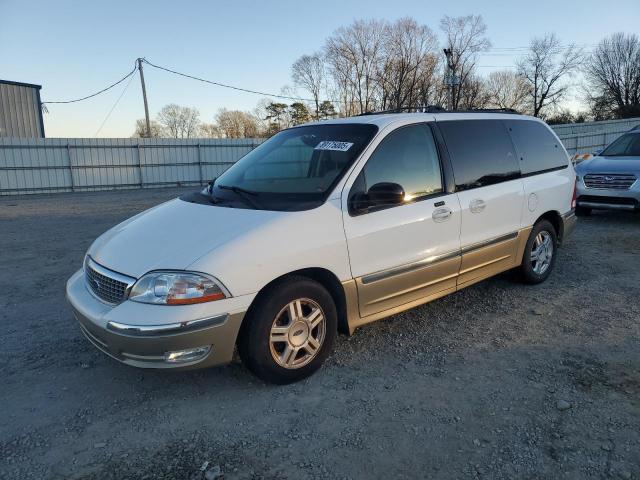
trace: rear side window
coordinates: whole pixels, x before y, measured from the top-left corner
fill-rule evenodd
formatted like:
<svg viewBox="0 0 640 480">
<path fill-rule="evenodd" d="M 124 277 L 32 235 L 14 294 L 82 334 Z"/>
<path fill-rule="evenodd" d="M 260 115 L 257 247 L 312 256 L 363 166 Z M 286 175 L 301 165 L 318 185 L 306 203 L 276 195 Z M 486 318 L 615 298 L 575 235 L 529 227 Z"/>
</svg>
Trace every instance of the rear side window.
<svg viewBox="0 0 640 480">
<path fill-rule="evenodd" d="M 514 120 L 505 122 L 511 134 L 517 149 L 520 156 L 520 167 L 523 175 L 529 175 L 543 172 L 568 166 L 568 159 L 566 154 L 559 142 L 556 138 L 546 126 L 538 122 L 527 120 Z"/>
<path fill-rule="evenodd" d="M 520 169 L 515 154 L 512 142 L 505 126 L 500 120 L 463 120 L 459 121 L 447 121 L 438 123 L 451 158 L 457 191 L 481 187 L 515 179 L 520 177 Z"/>
</svg>

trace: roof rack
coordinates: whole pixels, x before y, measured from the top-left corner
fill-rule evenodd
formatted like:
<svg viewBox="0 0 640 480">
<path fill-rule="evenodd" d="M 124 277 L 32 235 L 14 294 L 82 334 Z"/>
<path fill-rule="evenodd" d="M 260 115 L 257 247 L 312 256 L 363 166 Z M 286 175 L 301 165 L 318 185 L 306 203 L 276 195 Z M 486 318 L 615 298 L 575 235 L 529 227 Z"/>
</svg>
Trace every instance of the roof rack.
<svg viewBox="0 0 640 480">
<path fill-rule="evenodd" d="M 426 105 L 428 106 L 423 106 L 401 107 L 393 109 L 377 111 L 368 111 L 355 116 L 376 115 L 380 114 L 401 113 L 405 112 L 410 113 L 439 113 L 446 112 L 446 109 L 436 105 Z"/>
<path fill-rule="evenodd" d="M 508 108 L 473 109 L 457 110 L 448 110 L 436 105 L 427 105 L 429 106 L 424 106 L 402 107 L 393 109 L 377 111 L 368 111 L 355 116 L 377 115 L 380 114 L 403 113 L 403 112 L 410 113 L 495 113 L 518 114 L 522 114 L 514 109 Z"/>
<path fill-rule="evenodd" d="M 521 112 L 511 108 L 482 108 L 478 109 L 472 109 L 460 110 L 450 111 L 450 113 L 501 113 L 514 114 L 521 115 Z"/>
</svg>

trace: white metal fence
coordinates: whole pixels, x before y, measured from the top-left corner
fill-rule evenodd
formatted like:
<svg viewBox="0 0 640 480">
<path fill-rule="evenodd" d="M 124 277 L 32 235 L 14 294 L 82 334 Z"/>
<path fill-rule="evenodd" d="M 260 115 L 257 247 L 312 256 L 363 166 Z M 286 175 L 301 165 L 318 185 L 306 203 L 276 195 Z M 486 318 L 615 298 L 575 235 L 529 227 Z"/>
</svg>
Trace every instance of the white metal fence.
<svg viewBox="0 0 640 480">
<path fill-rule="evenodd" d="M 0 195 L 64 192 L 202 184 L 218 176 L 245 154 L 265 140 L 263 139 L 88 139 L 36 139 L 0 138 Z M 599 150 L 623 133 L 640 124 L 640 118 L 631 119 L 552 126 L 571 155 Z"/>
<path fill-rule="evenodd" d="M 218 176 L 241 157 L 261 143 L 264 139 L 185 139 L 32 139 L 0 138 L 0 195 L 153 187 L 202 184 Z"/>
<path fill-rule="evenodd" d="M 577 123 L 571 124 L 555 125 L 551 127 L 562 141 L 569 154 L 573 155 L 577 153 L 593 153 L 603 148 L 624 133 L 637 126 L 640 126 L 640 118 L 631 118 L 629 119 Z"/>
</svg>

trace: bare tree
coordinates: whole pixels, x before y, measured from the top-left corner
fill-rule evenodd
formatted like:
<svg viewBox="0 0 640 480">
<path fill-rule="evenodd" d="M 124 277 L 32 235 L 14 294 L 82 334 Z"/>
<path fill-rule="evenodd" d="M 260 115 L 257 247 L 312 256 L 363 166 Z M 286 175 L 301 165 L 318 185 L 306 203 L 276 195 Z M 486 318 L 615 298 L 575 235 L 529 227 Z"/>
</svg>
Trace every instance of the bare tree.
<svg viewBox="0 0 640 480">
<path fill-rule="evenodd" d="M 267 98 L 263 98 L 259 100 L 256 106 L 251 113 L 251 114 L 256 121 L 257 127 L 257 137 L 268 137 L 277 132 L 278 130 L 273 129 L 274 131 L 270 133 L 270 126 L 271 120 L 268 118 L 269 114 L 267 110 L 267 106 L 273 103 L 271 99 Z"/>
<path fill-rule="evenodd" d="M 540 117 L 545 114 L 545 108 L 552 106 L 557 106 L 566 95 L 571 85 L 567 80 L 578 70 L 583 59 L 583 50 L 574 44 L 563 47 L 556 34 L 548 34 L 541 38 L 535 38 L 531 41 L 528 54 L 518 62 L 518 71 L 527 81 L 530 87 L 529 98 L 530 108 L 534 116 Z"/>
<path fill-rule="evenodd" d="M 191 138 L 197 136 L 200 127 L 199 112 L 196 108 L 185 107 L 174 104 L 169 104 L 162 108 L 157 117 L 160 124 L 164 127 L 167 136 L 174 138 Z"/>
<path fill-rule="evenodd" d="M 329 96 L 337 101 L 337 106 L 341 116 L 350 116 L 359 112 L 358 108 L 356 104 L 353 84 L 351 80 L 352 76 L 353 64 L 346 58 L 337 54 L 332 56 L 328 61 L 329 69 L 333 82 L 328 85 Z"/>
<path fill-rule="evenodd" d="M 440 26 L 445 35 L 445 47 L 451 51 L 450 61 L 452 73 L 457 79 L 458 83 L 452 87 L 452 108 L 457 109 L 462 98 L 464 88 L 471 88 L 475 83 L 469 80 L 474 75 L 479 53 L 490 48 L 491 44 L 486 35 L 486 25 L 480 15 L 468 15 L 466 16 L 454 17 L 444 16 L 440 22 Z"/>
<path fill-rule="evenodd" d="M 517 73 L 509 70 L 492 71 L 488 76 L 485 83 L 490 105 L 497 108 L 513 109 L 519 111 L 524 112 L 526 108 L 526 101 L 530 91 L 529 85 L 525 79 Z"/>
<path fill-rule="evenodd" d="M 635 34 L 616 33 L 600 41 L 586 63 L 584 71 L 589 84 L 590 90 L 589 101 L 597 109 L 596 116 L 602 117 L 607 115 L 621 117 L 640 115 L 640 38 Z"/>
<path fill-rule="evenodd" d="M 135 130 L 132 136 L 134 138 L 143 138 L 148 137 L 145 119 L 137 119 L 135 126 Z M 150 128 L 151 138 L 160 138 L 165 136 L 163 127 L 158 122 L 151 120 L 150 123 Z"/>
<path fill-rule="evenodd" d="M 205 138 L 221 138 L 222 136 L 219 129 L 217 125 L 213 123 L 205 123 L 203 122 L 200 126 L 200 135 Z"/>
<path fill-rule="evenodd" d="M 490 96 L 487 90 L 484 80 L 478 76 L 474 75 L 467 75 L 465 81 L 461 84 L 460 95 L 458 101 L 458 107 L 461 109 L 471 110 L 484 108 L 488 106 L 490 102 Z"/>
<path fill-rule="evenodd" d="M 253 138 L 258 136 L 258 122 L 254 115 L 249 113 L 236 110 L 232 110 L 220 109 L 215 117 L 215 126 L 217 131 L 217 135 L 222 138 Z"/>
<path fill-rule="evenodd" d="M 386 27 L 384 39 L 384 53 L 378 80 L 381 89 L 380 96 L 381 109 L 390 109 L 418 105 L 420 96 L 420 89 L 425 87 L 424 82 L 433 79 L 433 70 L 437 63 L 437 40 L 432 30 L 410 18 L 404 18 Z"/>
<path fill-rule="evenodd" d="M 565 108 L 560 108 L 555 111 L 553 115 L 545 118 L 545 122 L 550 125 L 554 125 L 574 123 L 583 123 L 586 121 L 587 115 L 583 112 L 572 113 L 571 111 Z"/>
<path fill-rule="evenodd" d="M 447 90 L 442 81 L 443 73 L 443 63 L 438 55 L 429 59 L 424 65 L 417 85 L 418 93 L 416 104 L 426 106 L 436 106 L 445 107 L 447 100 Z"/>
<path fill-rule="evenodd" d="M 304 55 L 297 59 L 292 66 L 292 79 L 295 84 L 307 90 L 313 97 L 315 109 L 315 118 L 318 119 L 321 100 L 321 94 L 325 87 L 326 82 L 325 67 L 324 61 L 321 53 L 315 53 L 311 55 Z"/>
<path fill-rule="evenodd" d="M 248 112 L 244 112 L 244 121 L 243 126 L 244 132 L 244 138 L 256 138 L 260 136 L 260 132 L 259 121 L 255 116 Z"/>
<path fill-rule="evenodd" d="M 361 113 L 372 110 L 376 107 L 376 98 L 378 82 L 378 74 L 381 64 L 386 23 L 382 21 L 369 20 L 371 21 L 357 21 L 348 27 L 341 27 L 326 41 L 325 50 L 330 69 L 340 93 L 344 109 L 349 113 Z"/>
</svg>

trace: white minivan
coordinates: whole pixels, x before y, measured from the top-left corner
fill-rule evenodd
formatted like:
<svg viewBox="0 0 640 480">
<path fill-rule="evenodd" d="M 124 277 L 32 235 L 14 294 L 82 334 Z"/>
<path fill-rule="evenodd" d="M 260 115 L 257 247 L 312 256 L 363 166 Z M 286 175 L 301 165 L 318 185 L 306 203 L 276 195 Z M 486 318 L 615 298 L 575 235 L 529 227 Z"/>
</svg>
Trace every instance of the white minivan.
<svg viewBox="0 0 640 480">
<path fill-rule="evenodd" d="M 151 368 L 200 368 L 231 362 L 236 346 L 243 363 L 261 379 L 286 384 L 316 372 L 328 355 L 338 331 L 350 334 L 358 327 L 446 295 L 503 271 L 518 268 L 528 284 L 544 281 L 554 267 L 558 247 L 575 226 L 575 173 L 563 145 L 546 124 L 535 118 L 505 112 L 375 114 L 302 125 L 280 132 L 238 161 L 204 191 L 182 196 L 137 215 L 107 231 L 90 246 L 81 269 L 67 282 L 67 296 L 84 335 L 101 351 L 128 365 Z"/>
</svg>

